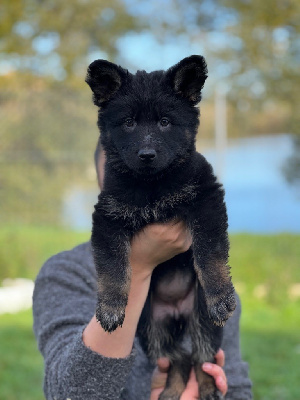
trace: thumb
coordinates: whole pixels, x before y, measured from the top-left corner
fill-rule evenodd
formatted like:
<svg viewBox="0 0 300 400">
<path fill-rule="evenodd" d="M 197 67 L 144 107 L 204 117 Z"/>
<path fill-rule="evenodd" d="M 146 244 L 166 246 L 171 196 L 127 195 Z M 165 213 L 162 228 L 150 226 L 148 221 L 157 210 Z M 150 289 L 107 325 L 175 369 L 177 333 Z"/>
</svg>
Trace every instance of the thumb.
<svg viewBox="0 0 300 400">
<path fill-rule="evenodd" d="M 182 395 L 180 398 L 180 400 L 195 400 L 199 399 L 199 394 L 198 383 L 196 377 L 194 368 L 192 368 L 190 373 L 189 380 L 188 380 L 186 388 L 182 394 Z"/>
<path fill-rule="evenodd" d="M 165 386 L 167 377 L 167 373 L 169 369 L 169 364 L 170 366 L 169 360 L 166 358 L 159 358 L 157 361 L 157 366 L 154 371 L 152 376 L 151 389 L 162 388 Z"/>
<path fill-rule="evenodd" d="M 164 373 L 168 372 L 170 364 L 169 359 L 165 357 L 162 357 L 157 360 L 157 366 L 159 371 L 163 373 Z"/>
<path fill-rule="evenodd" d="M 150 400 L 158 400 L 159 396 L 164 389 L 167 379 L 169 366 L 170 364 L 168 359 L 166 358 L 161 358 L 157 360 L 157 366 L 154 371 L 152 376 L 151 389 L 151 393 Z"/>
</svg>

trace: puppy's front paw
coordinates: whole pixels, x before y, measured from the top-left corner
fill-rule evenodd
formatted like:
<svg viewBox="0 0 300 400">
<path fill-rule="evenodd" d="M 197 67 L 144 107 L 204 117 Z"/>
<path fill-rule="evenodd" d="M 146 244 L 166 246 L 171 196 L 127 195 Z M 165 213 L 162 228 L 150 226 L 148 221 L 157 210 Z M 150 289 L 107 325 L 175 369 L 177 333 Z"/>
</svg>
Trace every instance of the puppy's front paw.
<svg viewBox="0 0 300 400">
<path fill-rule="evenodd" d="M 230 289 L 220 296 L 208 299 L 208 312 L 211 319 L 215 325 L 219 326 L 223 326 L 227 320 L 232 314 L 236 307 L 236 303 L 233 285 Z"/>
<path fill-rule="evenodd" d="M 126 302 L 123 306 L 119 304 L 115 307 L 101 301 L 98 301 L 96 311 L 96 319 L 101 325 L 104 330 L 108 332 L 112 332 L 117 329 L 118 326 L 122 326 L 124 321 L 125 316 L 125 312 Z"/>
</svg>

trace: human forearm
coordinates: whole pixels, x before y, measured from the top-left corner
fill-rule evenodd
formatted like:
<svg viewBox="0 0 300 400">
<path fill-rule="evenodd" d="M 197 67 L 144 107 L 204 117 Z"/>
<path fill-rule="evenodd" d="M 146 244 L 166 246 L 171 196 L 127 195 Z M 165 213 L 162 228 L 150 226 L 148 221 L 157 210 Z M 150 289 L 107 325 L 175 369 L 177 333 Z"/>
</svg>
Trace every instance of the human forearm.
<svg viewBox="0 0 300 400">
<path fill-rule="evenodd" d="M 93 317 L 83 332 L 83 343 L 92 350 L 106 357 L 117 358 L 123 358 L 129 355 L 131 352 L 136 331 L 139 318 L 145 302 L 148 292 L 150 283 L 151 275 L 147 274 L 132 274 L 131 286 L 128 299 L 128 303 L 125 312 L 125 318 L 122 327 L 118 327 L 113 333 L 107 333 L 97 321 L 95 315 Z M 136 266 L 132 266 L 134 271 Z"/>
<path fill-rule="evenodd" d="M 53 257 L 45 264 L 36 280 L 33 302 L 34 328 L 40 349 L 45 360 L 44 390 L 46 399 L 64 400 L 68 398 L 75 400 L 87 399 L 92 400 L 98 399 L 101 392 L 101 400 L 120 399 L 120 393 L 125 386 L 134 361 L 134 356 L 119 358 L 109 358 L 101 356 L 84 345 L 82 338 L 82 331 L 92 317 L 96 302 L 95 296 L 96 280 L 90 245 L 82 245 L 69 252 L 65 252 Z"/>
</svg>

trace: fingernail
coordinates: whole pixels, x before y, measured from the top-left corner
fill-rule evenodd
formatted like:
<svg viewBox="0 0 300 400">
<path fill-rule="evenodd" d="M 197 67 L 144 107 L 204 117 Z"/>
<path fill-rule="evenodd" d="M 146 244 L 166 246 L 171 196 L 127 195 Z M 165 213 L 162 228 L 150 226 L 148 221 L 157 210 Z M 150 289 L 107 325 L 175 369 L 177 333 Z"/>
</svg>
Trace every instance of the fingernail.
<svg viewBox="0 0 300 400">
<path fill-rule="evenodd" d="M 204 363 L 202 366 L 203 369 L 207 371 L 210 371 L 212 369 L 212 365 L 209 363 Z"/>
</svg>

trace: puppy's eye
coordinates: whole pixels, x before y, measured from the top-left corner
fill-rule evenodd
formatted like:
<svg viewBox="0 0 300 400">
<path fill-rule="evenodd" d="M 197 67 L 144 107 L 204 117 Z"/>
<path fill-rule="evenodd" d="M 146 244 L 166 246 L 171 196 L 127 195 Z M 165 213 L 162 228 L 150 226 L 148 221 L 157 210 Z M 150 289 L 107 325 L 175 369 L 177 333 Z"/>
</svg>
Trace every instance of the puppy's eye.
<svg viewBox="0 0 300 400">
<path fill-rule="evenodd" d="M 136 121 L 132 118 L 126 118 L 125 122 L 124 123 L 126 127 L 133 127 L 135 122 Z"/>
<path fill-rule="evenodd" d="M 160 121 L 160 125 L 164 127 L 168 126 L 170 123 L 170 121 L 166 118 L 162 118 Z"/>
</svg>

